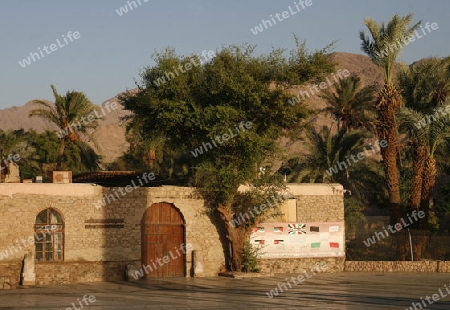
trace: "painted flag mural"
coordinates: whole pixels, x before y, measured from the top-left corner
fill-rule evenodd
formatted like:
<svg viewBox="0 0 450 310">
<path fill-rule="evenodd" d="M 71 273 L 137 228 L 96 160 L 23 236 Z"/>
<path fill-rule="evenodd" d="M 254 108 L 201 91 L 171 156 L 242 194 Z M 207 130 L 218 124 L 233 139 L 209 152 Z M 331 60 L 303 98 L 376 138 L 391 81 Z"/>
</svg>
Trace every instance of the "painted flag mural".
<svg viewBox="0 0 450 310">
<path fill-rule="evenodd" d="M 305 222 L 301 223 L 283 222 L 275 222 L 271 223 L 262 223 L 255 227 L 251 235 L 252 245 L 261 249 L 259 256 L 262 258 L 281 258 L 316 257 L 340 257 L 345 256 L 344 222 Z"/>
<path fill-rule="evenodd" d="M 318 242 L 314 242 L 316 243 L 311 243 L 311 248 L 320 248 L 320 244 L 322 243 Z"/>
<path fill-rule="evenodd" d="M 338 232 L 339 230 L 339 226 L 330 226 L 329 228 L 329 232 Z"/>
<path fill-rule="evenodd" d="M 306 224 L 288 224 L 288 233 L 291 234 L 306 234 Z"/>
<path fill-rule="evenodd" d="M 310 232 L 319 232 L 320 230 L 321 229 L 317 226 L 310 226 Z"/>
<path fill-rule="evenodd" d="M 337 242 L 331 242 L 329 243 L 330 247 L 331 248 L 339 248 L 339 243 Z"/>
</svg>

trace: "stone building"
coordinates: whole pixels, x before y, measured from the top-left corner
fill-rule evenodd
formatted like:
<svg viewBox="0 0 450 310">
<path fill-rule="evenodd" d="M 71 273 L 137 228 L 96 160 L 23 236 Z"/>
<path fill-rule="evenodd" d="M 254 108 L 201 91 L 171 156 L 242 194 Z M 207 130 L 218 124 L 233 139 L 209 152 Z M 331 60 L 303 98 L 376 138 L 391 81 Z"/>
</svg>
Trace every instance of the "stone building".
<svg viewBox="0 0 450 310">
<path fill-rule="evenodd" d="M 38 285 L 79 282 L 104 281 L 175 276 L 197 276 L 216 276 L 224 267 L 224 234 L 219 221 L 209 216 L 205 211 L 204 201 L 197 196 L 194 188 L 171 186 L 149 187 L 104 187 L 93 184 L 3 183 L 0 188 L 0 288 L 16 287 L 20 282 L 24 285 Z M 289 184 L 288 188 L 293 198 L 282 206 L 287 222 L 344 222 L 342 185 L 332 184 Z M 343 264 L 343 258 L 340 254 L 333 257 L 316 257 L 310 255 L 306 258 L 263 258 L 261 262 L 264 271 L 279 272 L 297 271 L 302 265 L 315 260 L 326 260 L 340 269 Z M 193 259 L 194 255 L 196 260 L 194 269 Z"/>
</svg>

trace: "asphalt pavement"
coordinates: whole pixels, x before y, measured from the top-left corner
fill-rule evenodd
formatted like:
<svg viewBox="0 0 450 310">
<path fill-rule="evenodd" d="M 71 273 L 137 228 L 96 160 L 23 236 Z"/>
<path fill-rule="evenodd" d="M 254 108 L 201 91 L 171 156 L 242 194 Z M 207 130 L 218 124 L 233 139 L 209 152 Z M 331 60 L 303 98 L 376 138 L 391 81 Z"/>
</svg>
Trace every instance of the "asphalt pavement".
<svg viewBox="0 0 450 310">
<path fill-rule="evenodd" d="M 135 282 L 103 282 L 45 286 L 11 290 L 0 290 L 0 309 L 63 309 L 67 310 L 130 309 L 336 309 L 361 310 L 384 309 L 414 310 L 423 309 L 450 310 L 450 274 L 442 273 L 418 273 L 325 273 L 300 277 L 301 274 L 288 274 L 265 277 L 237 279 L 223 277 L 201 278 L 179 278 L 143 280 Z"/>
</svg>

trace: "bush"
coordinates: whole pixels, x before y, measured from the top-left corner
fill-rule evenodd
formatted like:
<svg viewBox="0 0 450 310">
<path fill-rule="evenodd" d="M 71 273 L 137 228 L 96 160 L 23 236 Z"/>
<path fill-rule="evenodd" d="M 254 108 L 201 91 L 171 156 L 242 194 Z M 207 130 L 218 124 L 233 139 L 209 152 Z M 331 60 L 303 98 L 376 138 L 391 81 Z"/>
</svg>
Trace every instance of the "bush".
<svg viewBox="0 0 450 310">
<path fill-rule="evenodd" d="M 258 263 L 257 261 L 260 249 L 259 247 L 253 247 L 250 241 L 250 239 L 246 239 L 248 240 L 245 242 L 242 254 L 243 261 L 242 259 L 243 270 L 242 271 L 247 273 L 248 272 L 260 272 L 260 270 L 257 265 Z"/>
</svg>

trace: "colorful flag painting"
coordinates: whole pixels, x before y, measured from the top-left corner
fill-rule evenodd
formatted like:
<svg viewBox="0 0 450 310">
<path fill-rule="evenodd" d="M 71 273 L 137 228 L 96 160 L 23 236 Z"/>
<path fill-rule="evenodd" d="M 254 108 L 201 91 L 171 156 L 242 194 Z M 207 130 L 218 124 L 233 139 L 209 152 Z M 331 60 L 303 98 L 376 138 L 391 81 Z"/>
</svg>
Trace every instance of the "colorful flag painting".
<svg viewBox="0 0 450 310">
<path fill-rule="evenodd" d="M 339 226 L 330 226 L 329 228 L 329 232 L 338 232 L 339 230 Z"/>
<path fill-rule="evenodd" d="M 255 244 L 259 244 L 264 245 L 265 244 L 265 240 L 254 240 Z"/>
<path fill-rule="evenodd" d="M 311 243 L 311 248 L 320 248 L 320 242 L 314 242 L 316 243 Z"/>
<path fill-rule="evenodd" d="M 274 227 L 274 232 L 277 233 L 282 233 L 284 229 L 283 227 Z"/>
<path fill-rule="evenodd" d="M 306 234 L 306 224 L 288 224 L 288 234 Z"/>
<path fill-rule="evenodd" d="M 265 228 L 263 227 L 255 227 L 253 230 L 253 232 L 264 232 L 265 230 Z"/>
<path fill-rule="evenodd" d="M 274 240 L 274 244 L 277 245 L 284 245 L 284 240 Z"/>
<path fill-rule="evenodd" d="M 310 232 L 319 232 L 320 230 L 318 226 L 310 226 Z"/>
<path fill-rule="evenodd" d="M 329 243 L 330 247 L 331 248 L 339 248 L 339 243 L 337 242 L 331 242 Z"/>
</svg>

